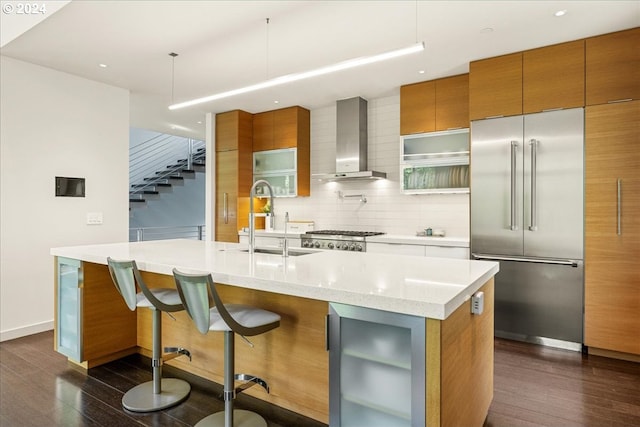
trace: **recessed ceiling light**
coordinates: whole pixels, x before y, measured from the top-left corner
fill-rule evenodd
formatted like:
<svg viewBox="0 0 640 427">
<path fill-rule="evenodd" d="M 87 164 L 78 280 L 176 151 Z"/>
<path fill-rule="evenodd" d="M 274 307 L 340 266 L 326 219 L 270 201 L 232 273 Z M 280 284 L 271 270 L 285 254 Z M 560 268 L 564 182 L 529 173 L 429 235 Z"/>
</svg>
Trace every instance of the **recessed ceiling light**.
<svg viewBox="0 0 640 427">
<path fill-rule="evenodd" d="M 494 31 L 493 28 L 487 27 L 485 28 L 483 28 L 480 32 L 480 33 L 485 34 L 492 33 Z"/>
<path fill-rule="evenodd" d="M 278 100 L 274 100 L 274 104 L 278 104 L 280 102 Z"/>
<path fill-rule="evenodd" d="M 107 64 L 101 63 L 97 65 L 101 68 L 107 68 L 108 66 Z"/>
<path fill-rule="evenodd" d="M 419 74 L 424 74 L 425 72 L 425 70 L 419 70 L 419 72 L 418 70 Z"/>
<path fill-rule="evenodd" d="M 567 12 L 567 10 L 560 10 L 556 12 L 553 14 L 557 17 L 560 17 L 565 15 Z"/>
<path fill-rule="evenodd" d="M 202 121 L 198 121 L 197 124 L 202 124 Z"/>
</svg>

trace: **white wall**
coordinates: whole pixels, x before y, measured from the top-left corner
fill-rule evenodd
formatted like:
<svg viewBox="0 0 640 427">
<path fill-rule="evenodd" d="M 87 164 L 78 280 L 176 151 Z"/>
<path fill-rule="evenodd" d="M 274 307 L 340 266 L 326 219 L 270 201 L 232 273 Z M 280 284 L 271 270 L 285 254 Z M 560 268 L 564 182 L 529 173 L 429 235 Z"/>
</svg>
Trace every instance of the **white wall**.
<svg viewBox="0 0 640 427">
<path fill-rule="evenodd" d="M 84 244 L 126 241 L 128 236 L 128 179 L 129 95 L 128 91 L 2 56 L 0 66 L 0 154 L 1 168 L 0 195 L 1 199 L 0 324 L 0 341 L 53 328 L 54 312 L 54 259 L 49 253 L 51 247 Z M 86 198 L 55 197 L 54 176 L 86 177 Z M 102 212 L 104 221 L 102 225 L 86 225 L 86 215 L 90 212 Z"/>
<path fill-rule="evenodd" d="M 285 211 L 289 211 L 291 220 L 315 220 L 315 229 L 336 229 L 380 231 L 392 234 L 414 235 L 428 227 L 445 230 L 447 236 L 469 238 L 469 195 L 405 195 L 400 193 L 399 168 L 400 144 L 399 140 L 400 114 L 399 95 L 384 98 L 368 100 L 368 122 L 369 150 L 368 157 L 369 169 L 387 172 L 387 180 L 373 181 L 356 181 L 327 183 L 311 180 L 311 197 L 291 198 L 280 198 L 275 201 L 276 226 L 281 229 Z M 335 172 L 336 106 L 311 110 L 311 174 Z M 361 204 L 357 198 L 338 199 L 338 191 L 348 194 L 366 194 L 367 203 Z"/>
</svg>

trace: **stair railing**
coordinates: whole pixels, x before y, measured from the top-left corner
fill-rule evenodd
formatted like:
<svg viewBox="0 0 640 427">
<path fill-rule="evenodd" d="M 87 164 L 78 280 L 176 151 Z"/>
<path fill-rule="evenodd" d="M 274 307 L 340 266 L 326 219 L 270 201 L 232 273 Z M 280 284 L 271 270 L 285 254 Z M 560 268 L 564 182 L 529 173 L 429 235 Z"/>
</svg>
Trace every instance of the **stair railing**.
<svg viewBox="0 0 640 427">
<path fill-rule="evenodd" d="M 130 148 L 129 159 L 129 170 L 130 192 L 141 192 L 152 187 L 158 182 L 172 174 L 178 173 L 183 169 L 190 169 L 194 161 L 204 160 L 204 151 L 205 145 L 204 141 L 171 135 L 159 134 Z M 160 174 L 155 173 L 162 170 Z"/>
<path fill-rule="evenodd" d="M 205 232 L 205 225 L 188 225 L 184 226 L 151 227 L 129 228 L 129 241 L 133 242 L 158 240 L 173 239 L 181 239 L 204 240 Z"/>
</svg>

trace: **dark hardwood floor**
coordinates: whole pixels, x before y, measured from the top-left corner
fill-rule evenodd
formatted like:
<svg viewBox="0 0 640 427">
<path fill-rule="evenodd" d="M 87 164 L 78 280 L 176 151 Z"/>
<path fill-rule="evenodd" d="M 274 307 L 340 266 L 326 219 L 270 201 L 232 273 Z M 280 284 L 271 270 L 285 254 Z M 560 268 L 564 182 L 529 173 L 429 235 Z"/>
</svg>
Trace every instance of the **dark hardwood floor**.
<svg viewBox="0 0 640 427">
<path fill-rule="evenodd" d="M 221 410 L 224 404 L 215 397 L 222 391 L 219 386 L 165 366 L 165 374 L 186 378 L 192 385 L 192 391 L 187 401 L 173 408 L 152 414 L 132 414 L 122 409 L 121 400 L 123 393 L 134 385 L 151 379 L 148 359 L 132 356 L 92 369 L 86 374 L 69 366 L 65 358 L 53 351 L 53 333 L 47 332 L 0 343 L 0 427 L 43 426 L 191 426 L 208 414 Z M 487 427 L 516 426 L 640 426 L 640 364 L 592 356 L 586 357 L 578 353 L 496 339 L 494 398 L 486 423 Z M 322 424 L 241 394 L 236 406 L 256 411 L 269 420 L 269 426 L 321 427 Z"/>
</svg>

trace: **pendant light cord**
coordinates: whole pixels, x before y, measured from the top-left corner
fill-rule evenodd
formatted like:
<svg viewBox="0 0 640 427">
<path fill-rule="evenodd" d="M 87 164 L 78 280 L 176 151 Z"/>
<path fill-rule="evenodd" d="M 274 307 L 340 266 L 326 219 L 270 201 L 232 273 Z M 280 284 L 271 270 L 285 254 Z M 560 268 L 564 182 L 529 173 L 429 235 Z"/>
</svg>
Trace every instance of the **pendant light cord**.
<svg viewBox="0 0 640 427">
<path fill-rule="evenodd" d="M 269 71 L 269 41 L 270 43 L 269 36 L 269 26 L 270 18 L 266 18 L 266 53 L 265 58 L 266 56 L 265 62 L 266 62 L 265 66 L 266 72 L 266 78 L 268 81 L 270 72 Z"/>
<path fill-rule="evenodd" d="M 171 102 L 173 105 L 174 101 L 174 97 L 175 81 L 175 59 L 178 55 L 178 54 L 174 52 L 168 53 L 170 54 L 168 55 L 172 57 L 172 75 L 171 96 Z"/>
</svg>

